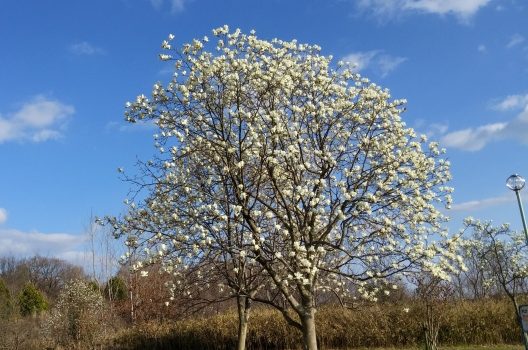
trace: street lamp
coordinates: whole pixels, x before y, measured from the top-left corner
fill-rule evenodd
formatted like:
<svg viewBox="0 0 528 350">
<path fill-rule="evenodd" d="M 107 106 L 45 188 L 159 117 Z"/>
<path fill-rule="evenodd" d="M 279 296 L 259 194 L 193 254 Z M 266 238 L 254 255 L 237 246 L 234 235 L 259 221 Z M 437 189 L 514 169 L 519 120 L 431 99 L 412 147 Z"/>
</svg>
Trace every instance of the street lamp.
<svg viewBox="0 0 528 350">
<path fill-rule="evenodd" d="M 507 178 L 506 185 L 507 187 L 515 192 L 517 199 L 521 216 L 526 242 L 528 246 L 528 232 L 525 218 L 524 211 L 519 191 L 524 188 L 525 184 L 525 179 L 521 176 L 517 174 L 514 174 Z"/>
<path fill-rule="evenodd" d="M 506 181 L 506 186 L 515 192 L 517 199 L 523 225 L 525 237 L 528 246 L 528 232 L 521 199 L 519 192 L 524 188 L 525 184 L 525 179 L 517 174 L 512 174 Z M 523 331 L 523 337 L 525 349 L 528 350 L 528 324 L 524 321 L 525 317 L 528 313 L 528 305 L 520 305 L 518 309 L 517 316 L 519 319 L 520 326 Z"/>
</svg>

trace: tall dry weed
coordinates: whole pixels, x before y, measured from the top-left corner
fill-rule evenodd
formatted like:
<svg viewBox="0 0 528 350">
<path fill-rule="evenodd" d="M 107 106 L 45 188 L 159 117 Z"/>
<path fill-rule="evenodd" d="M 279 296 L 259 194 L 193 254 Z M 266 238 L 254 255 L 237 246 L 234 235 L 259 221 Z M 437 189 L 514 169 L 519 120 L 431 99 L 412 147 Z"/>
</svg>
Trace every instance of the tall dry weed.
<svg viewBox="0 0 528 350">
<path fill-rule="evenodd" d="M 322 306 L 316 314 L 318 341 L 322 349 L 330 349 L 364 347 L 401 347 L 422 345 L 424 340 L 423 319 L 425 314 L 424 305 L 410 301 L 406 304 L 376 304 L 353 310 L 349 310 L 333 306 Z M 204 318 L 189 319 L 164 324 L 154 323 L 147 323 L 125 331 L 116 338 L 112 348 L 129 350 L 149 348 L 155 350 L 175 349 L 190 350 L 198 349 L 211 350 L 233 349 L 236 343 L 237 331 L 237 313 L 233 310 Z M 456 301 L 436 305 L 439 316 L 440 327 L 438 338 L 440 345 L 521 343 L 512 305 L 506 300 L 485 299 L 477 301 Z M 256 308 L 251 315 L 247 341 L 247 350 L 266 349 L 300 349 L 301 335 L 299 331 L 289 326 L 275 310 L 264 308 Z"/>
</svg>

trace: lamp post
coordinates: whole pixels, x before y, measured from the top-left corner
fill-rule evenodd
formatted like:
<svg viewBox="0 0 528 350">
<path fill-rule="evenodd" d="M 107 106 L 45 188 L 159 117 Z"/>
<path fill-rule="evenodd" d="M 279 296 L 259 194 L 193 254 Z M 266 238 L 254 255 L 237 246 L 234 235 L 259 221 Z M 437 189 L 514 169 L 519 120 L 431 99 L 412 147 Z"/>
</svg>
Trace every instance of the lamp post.
<svg viewBox="0 0 528 350">
<path fill-rule="evenodd" d="M 520 192 L 524 187 L 525 185 L 525 179 L 517 174 L 512 174 L 506 181 L 506 186 L 515 192 L 521 216 L 524 232 L 526 243 L 528 246 L 528 232 L 525 218 L 524 211 L 519 191 Z M 525 350 L 528 350 L 528 324 L 524 321 L 526 316 L 528 315 L 528 305 L 520 305 L 517 309 L 517 317 L 519 321 L 520 326 L 523 332 L 523 338 Z"/>
<path fill-rule="evenodd" d="M 519 191 L 524 188 L 525 184 L 525 179 L 518 174 L 514 174 L 507 178 L 506 185 L 507 187 L 515 192 L 517 199 L 524 231 L 525 239 L 528 246 L 528 231 L 525 218 L 524 211 Z"/>
</svg>

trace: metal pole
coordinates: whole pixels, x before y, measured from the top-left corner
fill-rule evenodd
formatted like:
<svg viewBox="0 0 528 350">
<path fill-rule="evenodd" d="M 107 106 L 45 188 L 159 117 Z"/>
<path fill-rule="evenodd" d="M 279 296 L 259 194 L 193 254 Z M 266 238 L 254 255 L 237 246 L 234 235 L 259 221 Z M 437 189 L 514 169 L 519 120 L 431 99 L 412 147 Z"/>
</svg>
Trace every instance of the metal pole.
<svg viewBox="0 0 528 350">
<path fill-rule="evenodd" d="M 525 218 L 524 211 L 521 198 L 520 195 L 519 190 L 515 190 L 515 192 L 517 199 L 523 226 L 526 243 L 528 246 L 528 231 Z M 518 315 L 521 328 L 523 331 L 523 339 L 525 350 L 528 350 L 528 335 L 524 329 L 522 319 L 522 317 L 519 308 L 518 313 Z"/>
<path fill-rule="evenodd" d="M 523 226 L 524 230 L 525 239 L 528 246 L 528 231 L 522 203 L 520 195 L 519 190 L 515 190 L 515 192 L 517 199 L 521 216 Z"/>
</svg>

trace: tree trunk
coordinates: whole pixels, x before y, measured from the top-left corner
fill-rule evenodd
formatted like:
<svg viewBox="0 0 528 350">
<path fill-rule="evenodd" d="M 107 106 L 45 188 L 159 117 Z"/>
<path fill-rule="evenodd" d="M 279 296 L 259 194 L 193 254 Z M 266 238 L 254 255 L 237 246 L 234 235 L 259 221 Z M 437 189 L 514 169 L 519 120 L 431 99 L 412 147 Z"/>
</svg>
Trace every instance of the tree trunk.
<svg viewBox="0 0 528 350">
<path fill-rule="evenodd" d="M 239 321 L 238 328 L 238 337 L 237 350 L 245 350 L 248 324 L 251 305 L 250 300 L 247 296 L 239 295 L 241 296 L 237 296 L 237 304 Z"/>
<path fill-rule="evenodd" d="M 425 350 L 437 350 L 437 342 L 440 324 L 439 317 L 435 312 L 432 305 L 426 305 L 426 312 L 425 319 L 423 324 L 424 334 Z"/>
<path fill-rule="evenodd" d="M 301 321 L 303 337 L 303 342 L 304 350 L 317 350 L 316 328 L 315 325 L 315 308 L 313 307 L 306 308 L 304 313 L 301 317 Z"/>
</svg>

